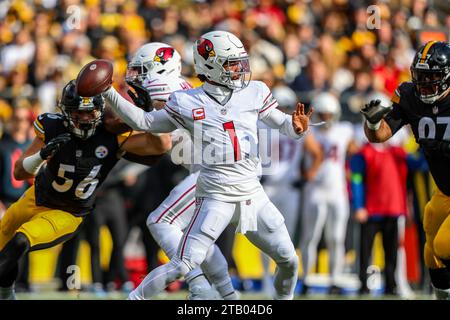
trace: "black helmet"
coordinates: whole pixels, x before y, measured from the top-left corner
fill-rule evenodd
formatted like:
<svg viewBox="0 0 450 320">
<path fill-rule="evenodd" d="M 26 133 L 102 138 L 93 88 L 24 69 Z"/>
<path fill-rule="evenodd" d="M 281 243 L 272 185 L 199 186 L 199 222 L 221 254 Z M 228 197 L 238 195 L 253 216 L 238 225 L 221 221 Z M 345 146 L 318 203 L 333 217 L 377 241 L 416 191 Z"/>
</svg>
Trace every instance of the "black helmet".
<svg viewBox="0 0 450 320">
<path fill-rule="evenodd" d="M 102 119 L 105 105 L 103 97 L 99 95 L 92 97 L 80 97 L 76 91 L 75 80 L 71 80 L 63 89 L 62 95 L 59 106 L 66 119 L 65 123 L 72 134 L 82 139 L 86 139 L 92 136 L 95 132 L 96 127 L 102 122 Z M 80 118 L 80 112 L 87 112 L 92 113 L 92 117 L 88 119 L 84 119 Z"/>
<path fill-rule="evenodd" d="M 450 45 L 445 42 L 431 41 L 428 42 L 418 50 L 411 66 L 412 80 L 415 86 L 416 94 L 424 103 L 431 104 L 443 97 L 448 91 L 450 87 Z"/>
</svg>

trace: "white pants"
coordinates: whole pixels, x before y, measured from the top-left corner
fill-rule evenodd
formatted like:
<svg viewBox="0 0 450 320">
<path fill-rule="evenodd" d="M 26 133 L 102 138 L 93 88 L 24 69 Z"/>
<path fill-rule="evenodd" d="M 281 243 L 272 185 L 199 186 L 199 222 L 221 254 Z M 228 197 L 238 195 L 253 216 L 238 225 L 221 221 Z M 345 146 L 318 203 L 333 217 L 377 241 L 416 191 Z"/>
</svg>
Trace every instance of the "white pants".
<svg viewBox="0 0 450 320">
<path fill-rule="evenodd" d="M 329 253 L 330 269 L 330 273 L 332 285 L 336 283 L 336 279 L 343 271 L 345 259 L 345 238 L 349 214 L 348 196 L 346 192 L 336 193 L 325 196 L 321 190 L 307 187 L 305 190 L 305 209 L 302 215 L 302 236 L 300 245 L 302 256 L 302 264 L 305 278 L 317 260 L 317 249 L 322 233 L 325 227 L 325 237 Z"/>
<path fill-rule="evenodd" d="M 147 225 L 154 239 L 170 259 L 174 257 L 177 251 L 178 246 L 185 230 L 190 223 L 195 211 L 195 197 L 196 183 L 199 173 L 197 172 L 189 175 L 171 191 L 169 195 L 147 218 Z M 215 245 L 210 247 L 208 254 L 209 258 L 201 267 L 196 267 L 184 276 L 188 282 L 205 272 L 208 279 L 217 284 L 227 281 L 232 282 L 229 278 L 227 261 L 218 247 Z"/>
<path fill-rule="evenodd" d="M 211 254 L 210 249 L 220 235 L 230 222 L 236 223 L 239 218 L 240 202 L 225 202 L 209 198 L 197 198 L 194 215 L 179 244 L 177 254 L 169 263 L 154 269 L 130 295 L 130 299 L 148 299 L 161 291 L 170 283 L 183 276 L 209 260 Z M 247 231 L 246 236 L 252 243 L 272 258 L 277 264 L 274 281 L 275 299 L 292 299 L 297 279 L 298 258 L 284 222 L 284 218 L 278 210 L 270 201 L 266 194 L 262 190 L 249 199 L 256 211 L 257 219 L 257 231 Z"/>
</svg>

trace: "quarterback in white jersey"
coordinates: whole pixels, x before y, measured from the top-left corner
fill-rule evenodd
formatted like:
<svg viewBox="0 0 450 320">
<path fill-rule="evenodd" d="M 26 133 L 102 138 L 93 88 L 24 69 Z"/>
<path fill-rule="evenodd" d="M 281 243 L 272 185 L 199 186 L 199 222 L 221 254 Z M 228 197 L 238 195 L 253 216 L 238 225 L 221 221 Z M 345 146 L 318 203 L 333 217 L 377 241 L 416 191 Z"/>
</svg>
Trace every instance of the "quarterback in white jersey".
<svg viewBox="0 0 450 320">
<path fill-rule="evenodd" d="M 146 44 L 138 49 L 128 66 L 126 80 L 135 89 L 139 86 L 147 90 L 152 102 L 152 106 L 158 109 L 163 106 L 172 92 L 179 90 L 185 90 L 193 87 L 181 76 L 181 58 L 177 51 L 168 44 L 156 42 Z M 191 220 L 194 212 L 196 182 L 198 175 L 198 167 L 192 166 L 186 166 L 191 173 L 172 190 L 167 198 L 148 216 L 147 225 L 154 239 L 170 258 L 174 256 L 184 231 Z M 208 258 L 202 266 L 208 278 L 216 287 L 223 299 L 233 299 L 237 298 L 229 276 L 227 262 L 220 250 L 217 246 L 212 246 Z M 212 289 L 208 281 L 204 276 L 202 271 L 199 267 L 186 274 L 185 279 L 189 286 L 189 299 L 212 299 L 219 298 L 216 291 Z M 180 144 L 192 144 L 190 137 L 178 129 L 171 133 L 174 147 Z M 140 97 L 134 96 L 135 99 Z"/>
<path fill-rule="evenodd" d="M 257 127 L 258 120 L 292 138 L 299 139 L 307 129 L 312 109 L 306 115 L 302 104 L 297 104 L 297 110 L 290 116 L 277 109 L 277 103 L 266 84 L 249 80 L 250 73 L 247 53 L 241 41 L 231 33 L 220 31 L 205 33 L 194 45 L 195 68 L 200 79 L 207 81 L 200 88 L 178 91 L 171 94 L 164 110 L 146 112 L 131 105 L 112 88 L 106 91 L 103 95 L 122 119 L 133 128 L 153 132 L 171 132 L 178 128 L 184 128 L 189 131 L 194 143 L 194 148 L 198 148 L 201 159 L 194 159 L 201 167 L 197 184 L 195 213 L 179 245 L 176 256 L 168 263 L 153 270 L 130 295 L 128 299 L 148 299 L 161 291 L 169 284 L 199 266 L 207 257 L 210 248 L 230 222 L 237 223 L 237 231 L 246 235 L 249 240 L 272 258 L 278 264 L 274 282 L 276 299 L 292 299 L 297 278 L 298 258 L 281 214 L 270 201 L 260 185 L 258 174 L 259 165 Z"/>
<path fill-rule="evenodd" d="M 336 97 L 329 93 L 324 92 L 315 97 L 311 102 L 315 107 L 317 115 L 327 123 L 323 126 L 312 129 L 315 138 L 322 147 L 324 159 L 317 172 L 314 179 L 308 182 L 305 187 L 305 210 L 302 217 L 302 232 L 301 247 L 303 267 L 306 282 L 307 275 L 316 261 L 317 247 L 325 227 L 325 237 L 329 253 L 331 280 L 331 289 L 336 289 L 336 279 L 342 274 L 345 258 L 345 248 L 344 244 L 349 214 L 349 203 L 345 172 L 345 164 L 347 152 L 353 139 L 353 128 L 350 123 L 338 122 L 340 111 L 340 104 Z"/>
</svg>

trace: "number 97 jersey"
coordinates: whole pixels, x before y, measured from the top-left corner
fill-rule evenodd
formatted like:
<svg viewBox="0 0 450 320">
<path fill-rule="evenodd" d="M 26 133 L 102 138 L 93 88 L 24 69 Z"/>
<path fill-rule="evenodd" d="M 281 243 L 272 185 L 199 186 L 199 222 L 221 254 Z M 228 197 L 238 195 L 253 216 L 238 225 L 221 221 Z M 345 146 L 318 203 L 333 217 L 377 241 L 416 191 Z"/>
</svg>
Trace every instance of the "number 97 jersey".
<svg viewBox="0 0 450 320">
<path fill-rule="evenodd" d="M 432 104 L 424 104 L 415 94 L 414 85 L 409 82 L 403 82 L 397 89 L 392 97 L 393 109 L 384 119 L 390 127 L 394 135 L 403 125 L 410 124 L 412 130 L 416 140 L 423 138 L 441 141 L 450 141 L 450 95 L 443 99 Z M 437 185 L 442 192 L 450 197 L 450 167 L 448 164 L 448 159 L 438 150 L 426 150 L 425 155 L 432 175 Z"/>
<path fill-rule="evenodd" d="M 93 208 L 97 188 L 104 180 L 119 159 L 118 154 L 120 143 L 125 137 L 113 134 L 105 130 L 104 126 L 100 125 L 93 136 L 85 140 L 74 137 L 55 154 L 39 172 L 35 181 L 35 189 L 36 205 L 63 210 L 78 216 L 87 215 Z M 46 143 L 57 136 L 68 131 L 64 124 L 65 118 L 60 114 L 46 113 L 39 116 L 34 124 L 35 133 Z"/>
</svg>

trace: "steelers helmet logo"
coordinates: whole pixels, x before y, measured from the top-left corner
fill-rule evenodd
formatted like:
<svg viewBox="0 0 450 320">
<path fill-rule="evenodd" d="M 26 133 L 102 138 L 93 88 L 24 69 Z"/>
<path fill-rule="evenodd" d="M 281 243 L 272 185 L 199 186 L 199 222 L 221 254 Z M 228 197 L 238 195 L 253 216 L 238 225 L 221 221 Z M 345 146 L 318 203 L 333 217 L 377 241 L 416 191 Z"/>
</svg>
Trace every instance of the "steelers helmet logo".
<svg viewBox="0 0 450 320">
<path fill-rule="evenodd" d="M 95 156 L 100 159 L 101 159 L 105 158 L 108 154 L 108 150 L 105 146 L 101 145 L 102 146 L 98 146 L 95 150 Z"/>
</svg>

